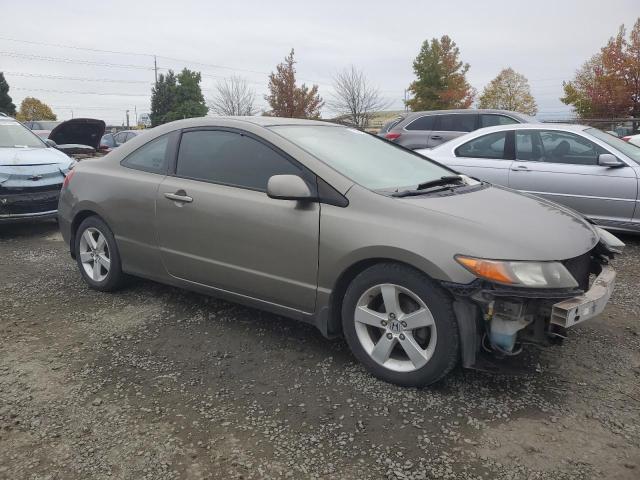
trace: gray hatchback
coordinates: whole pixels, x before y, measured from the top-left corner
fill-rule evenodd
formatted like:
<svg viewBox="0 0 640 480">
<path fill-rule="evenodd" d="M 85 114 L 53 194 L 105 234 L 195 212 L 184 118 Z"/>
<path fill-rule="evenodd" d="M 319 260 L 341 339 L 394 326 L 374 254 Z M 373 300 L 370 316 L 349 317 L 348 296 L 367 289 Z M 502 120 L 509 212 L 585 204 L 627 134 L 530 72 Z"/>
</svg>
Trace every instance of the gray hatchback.
<svg viewBox="0 0 640 480">
<path fill-rule="evenodd" d="M 406 148 L 413 149 L 432 148 L 452 139 L 478 129 L 492 126 L 522 123 L 538 123 L 535 119 L 527 115 L 511 111 L 487 109 L 474 110 L 466 109 L 450 110 L 413 112 L 398 117 L 383 126 L 378 135 L 394 142 Z"/>
<path fill-rule="evenodd" d="M 427 385 L 443 377 L 459 362 L 467 368 L 479 364 L 483 355 L 514 356 L 528 343 L 544 345 L 566 336 L 571 326 L 601 314 L 611 294 L 615 275 L 607 261 L 624 246 L 616 237 L 598 228 L 570 210 L 547 201 L 474 180 L 409 151 L 358 130 L 322 122 L 265 117 L 187 119 L 159 126 L 133 139 L 101 159 L 81 161 L 66 180 L 59 202 L 59 226 L 85 282 L 92 288 L 108 292 L 122 286 L 126 275 L 138 276 L 235 301 L 313 324 L 327 337 L 344 336 L 356 358 L 381 379 L 404 385 Z"/>
</svg>

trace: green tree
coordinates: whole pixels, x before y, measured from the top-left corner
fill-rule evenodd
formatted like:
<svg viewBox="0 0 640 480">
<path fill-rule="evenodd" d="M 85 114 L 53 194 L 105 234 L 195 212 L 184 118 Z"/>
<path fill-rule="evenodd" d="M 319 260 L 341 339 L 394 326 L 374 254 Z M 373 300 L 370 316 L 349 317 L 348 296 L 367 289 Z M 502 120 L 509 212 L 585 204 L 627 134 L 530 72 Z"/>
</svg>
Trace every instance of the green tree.
<svg viewBox="0 0 640 480">
<path fill-rule="evenodd" d="M 175 108 L 176 100 L 176 94 L 177 82 L 176 77 L 173 71 L 170 69 L 166 75 L 160 74 L 156 85 L 152 88 L 151 107 L 151 111 L 150 115 L 152 127 L 165 123 L 164 117 Z"/>
<path fill-rule="evenodd" d="M 537 106 L 535 100 L 531 94 L 529 84 L 527 78 L 523 75 L 514 71 L 512 68 L 506 68 L 501 71 L 484 89 L 479 98 L 478 108 L 489 108 L 509 110 L 531 115 L 537 114 Z"/>
<path fill-rule="evenodd" d="M 469 108 L 473 102 L 476 93 L 466 80 L 466 74 L 470 68 L 468 63 L 464 63 L 459 60 L 460 50 L 449 36 L 445 35 L 439 39 L 425 40 L 418 55 L 413 63 L 414 72 L 417 78 L 408 89 L 414 96 L 405 103 L 414 111 L 440 109 Z"/>
<path fill-rule="evenodd" d="M 578 69 L 571 81 L 563 82 L 564 96 L 560 99 L 565 104 L 572 105 L 578 116 L 582 118 L 597 117 L 640 117 L 640 17 L 635 23 L 628 40 L 624 24 L 620 27 L 616 36 L 610 38 L 605 46 Z"/>
<path fill-rule="evenodd" d="M 33 97 L 26 97 L 21 103 L 19 111 L 16 116 L 16 119 L 22 122 L 36 120 L 57 120 L 57 118 L 49 106 L 38 99 Z"/>
<path fill-rule="evenodd" d="M 315 119 L 320 118 L 320 111 L 324 104 L 323 100 L 318 94 L 318 86 L 314 85 L 310 88 L 303 83 L 300 87 L 296 86 L 296 75 L 294 55 L 294 49 L 291 49 L 290 54 L 285 58 L 284 62 L 277 65 L 275 73 L 271 73 L 269 77 L 269 94 L 264 97 L 272 109 L 266 114 L 273 116 L 291 118 L 302 118 Z"/>
<path fill-rule="evenodd" d="M 195 72 L 185 68 L 177 76 L 178 84 L 175 91 L 175 104 L 173 108 L 165 117 L 165 122 L 186 118 L 201 117 L 206 115 L 208 111 L 200 85 L 201 80 L 201 76 L 200 72 Z"/>
<path fill-rule="evenodd" d="M 4 113 L 11 116 L 15 116 L 16 112 L 16 106 L 12 103 L 12 99 L 9 95 L 9 86 L 4 76 L 3 72 L 0 72 L 0 112 Z"/>
<path fill-rule="evenodd" d="M 205 116 L 208 111 L 200 86 L 201 76 L 200 72 L 194 72 L 185 68 L 177 76 L 170 69 L 166 76 L 161 74 L 156 85 L 152 88 L 151 113 L 152 126 L 156 126 L 161 124 L 180 119 Z"/>
</svg>

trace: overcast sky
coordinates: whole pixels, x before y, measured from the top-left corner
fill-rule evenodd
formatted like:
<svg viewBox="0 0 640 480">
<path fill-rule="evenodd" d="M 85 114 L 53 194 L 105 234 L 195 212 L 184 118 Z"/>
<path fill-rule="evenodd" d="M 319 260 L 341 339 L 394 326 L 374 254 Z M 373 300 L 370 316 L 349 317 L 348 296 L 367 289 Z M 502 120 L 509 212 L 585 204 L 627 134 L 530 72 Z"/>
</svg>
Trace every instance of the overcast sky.
<svg viewBox="0 0 640 480">
<path fill-rule="evenodd" d="M 127 108 L 133 114 L 149 111 L 150 89 L 154 80 L 153 55 L 157 55 L 160 72 L 186 67 L 202 71 L 205 97 L 211 97 L 217 79 L 235 74 L 244 76 L 255 89 L 258 105 L 263 107 L 268 75 L 293 46 L 296 51 L 298 78 L 302 81 L 319 84 L 321 96 L 329 98 L 334 73 L 352 64 L 362 70 L 392 103 L 392 108 L 401 109 L 404 90 L 413 79 L 412 62 L 424 40 L 447 34 L 459 45 L 462 60 L 471 64 L 467 80 L 480 91 L 502 68 L 511 67 L 528 77 L 539 108 L 539 118 L 567 118 L 571 110 L 560 102 L 562 80 L 570 79 L 577 68 L 609 40 L 623 22 L 629 30 L 640 15 L 639 0 L 579 1 L 483 1 L 459 0 L 455 2 L 413 1 L 277 1 L 173 1 L 170 8 L 162 7 L 163 2 L 142 0 L 102 2 L 40 1 L 14 2 L 3 0 L 0 36 L 0 67 L 11 85 L 10 93 L 17 107 L 24 96 L 34 96 L 50 104 L 60 119 L 83 116 L 102 118 L 111 124 L 123 124 Z"/>
</svg>

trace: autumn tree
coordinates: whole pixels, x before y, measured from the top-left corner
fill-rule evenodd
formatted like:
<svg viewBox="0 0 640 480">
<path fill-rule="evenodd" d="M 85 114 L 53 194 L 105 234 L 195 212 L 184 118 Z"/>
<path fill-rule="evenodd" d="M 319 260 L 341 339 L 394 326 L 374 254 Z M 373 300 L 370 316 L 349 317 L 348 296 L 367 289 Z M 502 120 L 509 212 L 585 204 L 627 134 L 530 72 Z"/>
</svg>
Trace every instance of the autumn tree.
<svg viewBox="0 0 640 480">
<path fill-rule="evenodd" d="M 201 74 L 185 68 L 177 76 L 170 69 L 166 76 L 161 75 L 157 83 L 152 89 L 151 110 L 152 127 L 158 125 L 180 119 L 205 116 L 208 111 L 200 85 Z"/>
<path fill-rule="evenodd" d="M 627 41 L 625 26 L 621 26 L 616 36 L 609 39 L 608 43 L 599 52 L 593 56 L 576 71 L 573 80 L 563 83 L 564 95 L 560 100 L 565 104 L 572 105 L 577 115 L 582 118 L 597 117 L 640 117 L 640 17 L 635 23 Z"/>
<path fill-rule="evenodd" d="M 255 98 L 254 92 L 250 89 L 246 80 L 238 76 L 233 76 L 217 83 L 215 96 L 209 105 L 211 111 L 217 115 L 232 116 L 254 115 L 257 112 L 254 106 Z"/>
<path fill-rule="evenodd" d="M 366 128 L 373 115 L 387 107 L 390 104 L 381 95 L 378 89 L 372 86 L 365 76 L 363 72 L 352 66 L 336 75 L 333 82 L 334 92 L 333 99 L 329 101 L 329 106 L 337 113 L 345 116 L 350 124 L 360 128 Z"/>
<path fill-rule="evenodd" d="M 460 54 L 459 49 L 450 37 L 444 35 L 439 39 L 425 40 L 418 55 L 413 62 L 413 69 L 417 78 L 409 87 L 409 91 L 414 96 L 405 103 L 414 111 L 425 110 L 463 108 L 470 108 L 475 96 L 475 91 L 466 80 L 466 74 L 470 68 L 468 63 L 463 63 L 459 58 Z"/>
<path fill-rule="evenodd" d="M 9 86 L 4 76 L 3 72 L 0 72 L 0 112 L 7 114 L 5 115 L 14 116 L 16 113 L 16 106 L 12 103 L 12 99 L 9 94 Z"/>
<path fill-rule="evenodd" d="M 57 120 L 57 118 L 49 106 L 38 99 L 33 97 L 26 97 L 21 103 L 19 111 L 16 116 L 16 119 L 22 122 L 36 120 Z"/>
<path fill-rule="evenodd" d="M 267 114 L 273 116 L 292 118 L 307 118 L 316 119 L 320 117 L 320 111 L 324 104 L 323 100 L 318 94 L 318 86 L 314 85 L 310 88 L 303 83 L 299 88 L 296 84 L 296 75 L 294 55 L 294 50 L 291 49 L 290 54 L 285 58 L 284 62 L 277 65 L 276 72 L 269 75 L 269 94 L 264 97 L 269 104 L 271 109 Z"/>
<path fill-rule="evenodd" d="M 535 115 L 537 112 L 537 106 L 535 100 L 531 94 L 529 84 L 527 78 L 523 75 L 514 71 L 512 68 L 506 68 L 501 71 L 484 89 L 479 98 L 478 108 L 486 108 L 501 109 L 519 112 L 530 115 Z"/>
</svg>

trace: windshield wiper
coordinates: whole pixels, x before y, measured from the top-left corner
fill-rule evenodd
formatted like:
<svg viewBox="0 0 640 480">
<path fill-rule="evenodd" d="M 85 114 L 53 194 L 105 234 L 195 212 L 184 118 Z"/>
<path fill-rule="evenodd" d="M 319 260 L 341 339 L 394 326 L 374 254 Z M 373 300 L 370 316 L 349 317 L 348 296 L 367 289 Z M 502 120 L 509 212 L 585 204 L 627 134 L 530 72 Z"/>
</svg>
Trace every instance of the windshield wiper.
<svg viewBox="0 0 640 480">
<path fill-rule="evenodd" d="M 458 185 L 464 182 L 462 177 L 458 175 L 452 175 L 450 176 L 444 176 L 434 180 L 426 182 L 420 183 L 415 190 L 406 190 L 399 192 L 395 192 L 391 194 L 394 197 L 403 197 L 420 195 L 424 193 L 423 191 L 434 187 L 452 185 Z"/>
</svg>

